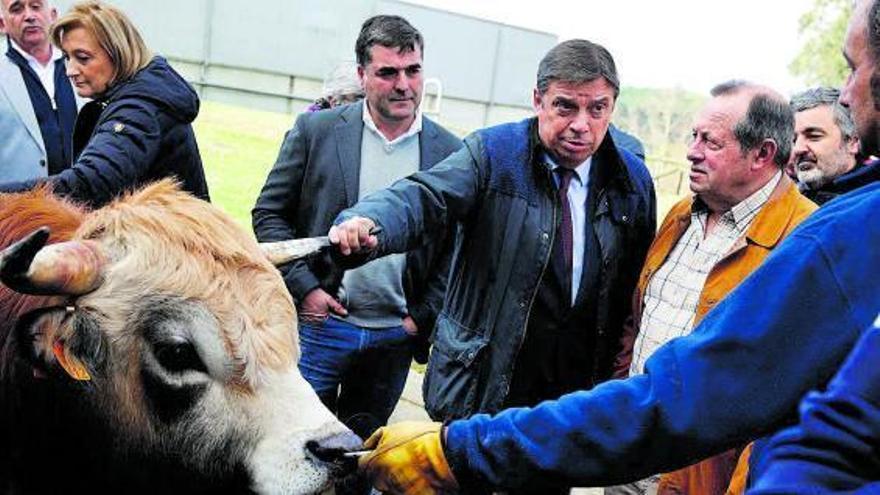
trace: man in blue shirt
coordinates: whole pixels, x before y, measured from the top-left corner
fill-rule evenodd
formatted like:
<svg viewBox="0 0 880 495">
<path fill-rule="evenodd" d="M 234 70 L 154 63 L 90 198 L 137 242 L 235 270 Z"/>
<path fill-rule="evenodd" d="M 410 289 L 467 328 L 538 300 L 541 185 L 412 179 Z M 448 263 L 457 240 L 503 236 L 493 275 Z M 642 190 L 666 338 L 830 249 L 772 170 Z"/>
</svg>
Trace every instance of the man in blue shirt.
<svg viewBox="0 0 880 495">
<path fill-rule="evenodd" d="M 825 391 L 810 393 L 801 405 L 800 423 L 774 436 L 763 459 L 752 474 L 757 480 L 751 494 L 796 494 L 840 492 L 877 493 L 880 489 L 880 381 L 880 317 L 871 329 L 866 332 L 844 365 Z"/>
<path fill-rule="evenodd" d="M 823 392 L 811 392 L 801 404 L 799 424 L 776 435 L 770 443 L 763 458 L 752 461 L 755 489 L 749 493 L 768 494 L 828 493 L 834 491 L 873 493 L 880 491 L 880 364 L 880 316 L 862 338 L 839 372 Z M 880 121 L 874 95 L 880 51 L 880 1 L 864 0 L 857 4 L 845 41 L 844 54 L 852 72 L 841 94 L 841 103 L 850 106 L 864 146 L 871 153 L 877 153 Z M 866 265 L 865 269 L 877 276 L 876 268 Z M 871 250 L 872 244 L 865 244 Z"/>
</svg>

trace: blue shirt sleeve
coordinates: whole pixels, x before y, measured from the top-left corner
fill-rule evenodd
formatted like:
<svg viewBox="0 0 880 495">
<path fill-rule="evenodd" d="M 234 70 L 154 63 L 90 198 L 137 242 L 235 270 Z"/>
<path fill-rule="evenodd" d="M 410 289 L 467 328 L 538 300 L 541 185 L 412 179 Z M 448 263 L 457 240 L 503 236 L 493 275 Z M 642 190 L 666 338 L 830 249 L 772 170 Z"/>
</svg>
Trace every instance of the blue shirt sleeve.
<svg viewBox="0 0 880 495">
<path fill-rule="evenodd" d="M 880 493 L 880 329 L 875 325 L 863 337 L 826 391 L 810 393 L 802 402 L 799 424 L 776 435 L 771 441 L 766 455 L 761 458 L 752 476 L 756 481 L 750 495 L 828 493 L 837 491 L 873 493 Z"/>
</svg>

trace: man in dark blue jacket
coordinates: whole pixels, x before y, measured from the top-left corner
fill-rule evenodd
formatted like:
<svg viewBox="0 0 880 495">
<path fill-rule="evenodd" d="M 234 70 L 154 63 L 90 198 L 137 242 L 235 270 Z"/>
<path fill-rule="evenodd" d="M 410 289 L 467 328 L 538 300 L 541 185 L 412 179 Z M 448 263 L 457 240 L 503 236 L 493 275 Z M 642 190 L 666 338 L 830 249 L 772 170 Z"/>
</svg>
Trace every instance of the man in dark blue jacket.
<svg viewBox="0 0 880 495">
<path fill-rule="evenodd" d="M 796 129 L 791 165 L 794 169 L 802 193 L 820 206 L 831 199 L 876 180 L 878 173 L 877 167 L 870 164 L 858 164 L 860 147 L 855 125 L 849 110 L 838 101 L 840 90 L 828 87 L 819 87 L 806 90 L 793 96 L 790 104 L 795 114 Z"/>
<path fill-rule="evenodd" d="M 533 102 L 538 118 L 481 130 L 465 139 L 465 147 L 428 171 L 417 174 L 363 200 L 342 214 L 343 219 L 358 216 L 330 232 L 333 237 L 344 231 L 343 254 L 359 247 L 348 241 L 349 232 L 357 242 L 358 229 L 382 228 L 377 255 L 405 251 L 424 244 L 425 234 L 460 222 L 445 301 L 434 331 L 433 347 L 424 383 L 426 410 L 437 420 L 461 418 L 477 412 L 494 412 L 509 406 L 531 406 L 575 390 L 589 389 L 610 377 L 623 325 L 631 310 L 629 300 L 647 248 L 653 237 L 656 219 L 653 183 L 643 163 L 629 152 L 618 149 L 607 130 L 619 89 L 614 60 L 605 48 L 584 40 L 571 40 L 554 47 L 540 63 Z"/>
<path fill-rule="evenodd" d="M 396 493 L 427 493 L 486 486 L 516 488 L 540 482 L 591 486 L 617 483 L 676 468 L 776 430 L 793 418 L 799 400 L 809 389 L 826 384 L 865 329 L 875 320 L 880 303 L 880 238 L 880 184 L 874 183 L 832 200 L 800 225 L 749 278 L 707 315 L 691 335 L 667 343 L 647 361 L 646 374 L 603 384 L 591 391 L 574 393 L 530 409 L 510 409 L 493 417 L 482 415 L 446 424 L 410 423 L 383 429 L 366 443 L 376 451 L 361 459 L 361 467 L 381 490 Z M 845 50 L 853 72 L 841 100 L 852 108 L 862 143 L 870 150 L 877 150 L 880 120 L 871 90 L 880 58 L 880 1 L 865 0 L 853 18 Z M 869 24 L 866 4 L 872 5 Z"/>
</svg>

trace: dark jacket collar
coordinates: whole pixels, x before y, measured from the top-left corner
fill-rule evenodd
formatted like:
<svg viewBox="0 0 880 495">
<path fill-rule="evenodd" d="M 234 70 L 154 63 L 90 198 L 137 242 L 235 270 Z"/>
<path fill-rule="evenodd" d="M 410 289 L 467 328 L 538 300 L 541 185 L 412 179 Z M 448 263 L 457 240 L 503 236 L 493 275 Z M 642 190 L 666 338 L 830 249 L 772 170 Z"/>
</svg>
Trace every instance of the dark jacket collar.
<svg viewBox="0 0 880 495">
<path fill-rule="evenodd" d="M 831 188 L 834 192 L 845 193 L 876 181 L 880 179 L 880 160 L 872 160 L 862 165 L 858 166 L 849 172 L 840 176 L 832 182 Z"/>
<path fill-rule="evenodd" d="M 6 48 L 7 48 L 5 52 L 6 56 L 12 60 L 17 62 L 17 58 L 16 55 L 21 56 L 14 49 L 11 42 L 9 35 L 5 35 L 6 43 Z"/>
<path fill-rule="evenodd" d="M 345 122 L 354 123 L 359 122 L 361 126 L 363 125 L 362 114 L 362 110 L 364 107 L 364 100 L 359 100 L 361 101 L 345 105 L 340 110 L 339 118 Z"/>
<path fill-rule="evenodd" d="M 361 110 L 365 104 L 361 101 L 356 103 L 346 105 L 339 110 L 338 121 L 334 126 L 335 138 L 340 170 L 342 176 L 347 206 L 355 205 L 358 197 L 359 177 L 361 155 L 361 135 L 364 129 Z M 334 109 L 327 112 L 338 111 Z M 357 165 L 352 168 L 351 164 Z"/>
<path fill-rule="evenodd" d="M 591 181 L 595 180 L 597 188 L 615 187 L 627 192 L 635 191 L 629 170 L 623 158 L 615 145 L 610 132 L 606 132 L 605 137 L 593 156 L 593 165 L 591 169 Z M 538 132 L 538 119 L 534 116 L 529 122 L 529 162 L 535 165 L 544 167 L 543 155 L 548 151 L 541 142 Z"/>
</svg>

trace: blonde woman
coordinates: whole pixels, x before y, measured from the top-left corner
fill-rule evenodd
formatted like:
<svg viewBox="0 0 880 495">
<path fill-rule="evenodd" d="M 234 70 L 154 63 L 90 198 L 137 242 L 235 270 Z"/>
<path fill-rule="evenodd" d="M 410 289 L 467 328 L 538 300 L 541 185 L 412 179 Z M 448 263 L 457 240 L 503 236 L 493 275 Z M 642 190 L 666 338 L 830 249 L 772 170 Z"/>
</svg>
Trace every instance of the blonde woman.
<svg viewBox="0 0 880 495">
<path fill-rule="evenodd" d="M 48 178 L 56 192 L 93 206 L 105 204 L 123 192 L 171 175 L 181 182 L 184 189 L 201 198 L 208 199 L 208 190 L 198 148 L 191 124 L 198 112 L 199 100 L 193 89 L 162 57 L 152 55 L 136 28 L 120 9 L 99 1 L 87 1 L 76 4 L 51 27 L 52 42 L 63 51 L 67 60 L 67 75 L 79 96 L 93 99 L 81 109 L 74 129 L 73 144 L 74 163 L 71 168 Z M 0 185 L 0 190 L 21 190 L 34 186 L 33 182 Z"/>
</svg>

